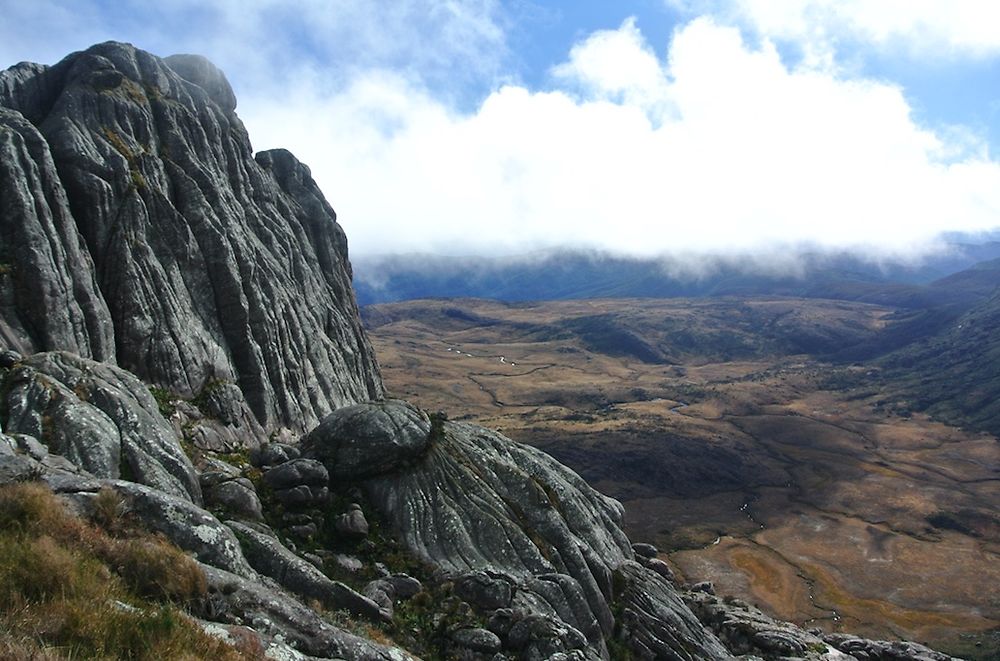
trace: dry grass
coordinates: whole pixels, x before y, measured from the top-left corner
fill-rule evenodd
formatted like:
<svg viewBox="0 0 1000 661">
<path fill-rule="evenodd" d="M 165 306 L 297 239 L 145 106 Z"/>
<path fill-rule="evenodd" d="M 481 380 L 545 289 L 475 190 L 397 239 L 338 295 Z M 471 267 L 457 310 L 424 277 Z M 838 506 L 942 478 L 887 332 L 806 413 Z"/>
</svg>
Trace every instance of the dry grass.
<svg viewBox="0 0 1000 661">
<path fill-rule="evenodd" d="M 205 579 L 196 563 L 162 538 L 129 529 L 128 536 L 118 537 L 69 513 L 47 488 L 37 483 L 0 486 L 0 632 L 0 658 L 21 659 L 84 658 L 111 659 L 234 659 L 252 658 L 205 634 L 180 608 L 205 594 Z M 102 494 L 105 508 L 114 497 Z M 119 535 L 125 528 L 119 524 Z"/>
</svg>

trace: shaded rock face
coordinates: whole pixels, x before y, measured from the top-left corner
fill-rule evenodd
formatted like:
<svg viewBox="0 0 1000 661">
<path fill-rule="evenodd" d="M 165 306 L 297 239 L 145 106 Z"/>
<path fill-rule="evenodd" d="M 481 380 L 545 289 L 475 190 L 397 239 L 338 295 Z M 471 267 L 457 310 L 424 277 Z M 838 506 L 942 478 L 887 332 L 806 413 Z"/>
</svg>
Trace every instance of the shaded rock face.
<svg viewBox="0 0 1000 661">
<path fill-rule="evenodd" d="M 96 476 L 106 478 L 124 477 L 153 487 L 167 494 L 200 503 L 201 493 L 198 478 L 190 461 L 184 453 L 170 425 L 160 414 L 156 403 L 145 385 L 133 375 L 119 368 L 64 352 L 49 352 L 34 355 L 22 360 L 7 377 L 5 384 L 7 390 L 3 405 L 7 413 L 5 432 L 31 435 L 44 441 L 50 451 L 62 456 Z"/>
<path fill-rule="evenodd" d="M 52 68 L 23 63 L 0 74 L 0 338 L 22 353 L 61 348 L 101 360 L 115 360 L 141 378 L 190 398 L 218 379 L 238 384 L 255 419 L 266 429 L 309 429 L 334 408 L 382 396 L 379 370 L 357 317 L 345 236 L 307 168 L 284 150 L 253 155 L 244 127 L 234 113 L 235 97 L 223 74 L 203 58 L 185 55 L 163 60 L 125 44 L 105 43 L 71 55 Z"/>
</svg>

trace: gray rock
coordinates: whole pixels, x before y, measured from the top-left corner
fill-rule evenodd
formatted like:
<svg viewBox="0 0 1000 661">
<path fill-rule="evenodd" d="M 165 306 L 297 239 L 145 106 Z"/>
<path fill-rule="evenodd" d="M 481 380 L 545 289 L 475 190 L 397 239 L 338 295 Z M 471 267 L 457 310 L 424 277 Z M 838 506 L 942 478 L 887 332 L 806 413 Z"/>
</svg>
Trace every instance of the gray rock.
<svg viewBox="0 0 1000 661">
<path fill-rule="evenodd" d="M 715 590 L 714 583 L 710 581 L 703 581 L 691 585 L 689 589 L 693 592 L 702 592 L 711 595 L 715 595 Z"/>
<path fill-rule="evenodd" d="M 654 558 L 658 555 L 659 551 L 654 545 L 646 543 L 633 543 L 632 548 L 636 555 L 648 558 Z"/>
<path fill-rule="evenodd" d="M 869 659 L 873 661 L 958 661 L 953 657 L 936 651 L 923 645 L 911 642 L 899 641 L 884 641 L 870 640 L 840 633 L 823 635 L 823 640 L 841 652 L 852 655 L 860 659 Z"/>
<path fill-rule="evenodd" d="M 755 608 L 737 600 L 720 599 L 706 592 L 685 592 L 684 600 L 706 628 L 713 632 L 733 655 L 756 655 L 766 658 L 796 657 L 818 661 L 847 660 L 851 658 L 828 648 L 821 638 L 790 623 L 776 621 Z"/>
<path fill-rule="evenodd" d="M 166 65 L 184 79 L 206 91 L 210 99 L 224 111 L 230 113 L 235 110 L 237 103 L 235 95 L 224 73 L 203 56 L 187 54 L 176 54 L 163 59 Z"/>
<path fill-rule="evenodd" d="M 162 416 L 147 387 L 133 375 L 117 367 L 64 352 L 51 352 L 32 355 L 22 360 L 9 376 L 6 403 L 8 411 L 7 431 L 31 435 L 43 440 L 49 449 L 98 477 L 111 478 L 126 477 L 169 494 L 201 503 L 201 493 L 196 473 L 169 424 Z"/>
<path fill-rule="evenodd" d="M 17 246 L 17 250 L 5 251 L 3 272 L 0 276 L 0 341 L 23 355 L 53 349 L 63 349 L 100 360 L 114 361 L 115 354 L 110 313 L 99 289 L 94 265 L 74 220 L 69 201 L 47 140 L 29 120 L 42 101 L 36 98 L 46 91 L 36 80 L 49 72 L 45 67 L 20 65 L 0 73 L 0 107 L 0 131 L 0 246 Z M 11 107 L 15 99 L 19 108 Z"/>
<path fill-rule="evenodd" d="M 481 610 L 491 610 L 510 607 L 514 589 L 510 580 L 502 576 L 493 576 L 484 571 L 476 571 L 464 574 L 454 579 L 454 592 L 460 598 Z"/>
<path fill-rule="evenodd" d="M 290 460 L 274 467 L 264 473 L 264 482 L 274 490 L 287 489 L 303 485 L 313 487 L 324 487 L 328 485 L 329 477 L 327 470 L 322 463 L 311 459 L 298 458 Z"/>
<path fill-rule="evenodd" d="M 613 570 L 633 554 L 630 543 L 621 529 L 622 505 L 594 491 L 579 476 L 538 450 L 515 443 L 495 432 L 464 423 L 444 422 L 439 433 L 421 459 L 388 475 L 369 478 L 360 483 L 367 500 L 387 521 L 390 528 L 412 553 L 454 575 L 479 570 L 505 574 L 523 582 L 543 573 L 569 575 L 579 586 L 578 594 L 589 614 L 587 621 L 597 620 L 604 635 L 610 635 L 614 625 L 610 609 Z M 351 417 L 360 417 L 364 412 L 356 407 Z M 354 426 L 368 427 L 359 419 Z"/>
<path fill-rule="evenodd" d="M 251 482 L 245 478 L 236 479 L 222 482 L 205 491 L 205 499 L 206 505 L 218 507 L 237 519 L 261 522 L 264 520 L 261 502 Z"/>
<path fill-rule="evenodd" d="M 319 426 L 303 437 L 300 444 L 304 455 L 317 459 L 327 467 L 332 478 L 340 480 L 356 480 L 389 473 L 420 457 L 428 447 L 431 425 L 426 415 L 408 403 L 396 400 L 371 402 L 339 409 L 325 418 Z"/>
<path fill-rule="evenodd" d="M 334 520 L 334 527 L 337 533 L 345 537 L 357 539 L 366 537 L 369 532 L 369 525 L 362 511 L 358 508 L 349 510 L 349 511 L 339 515 Z"/>
<path fill-rule="evenodd" d="M 327 487 L 312 487 L 304 485 L 300 485 L 289 489 L 275 490 L 273 494 L 277 500 L 285 506 L 291 508 L 308 508 L 323 505 L 328 499 L 329 495 L 329 491 Z"/>
<path fill-rule="evenodd" d="M 359 572 L 364 568 L 364 564 L 359 559 L 355 557 L 343 554 L 334 554 L 332 557 L 334 562 L 338 568 L 349 573 L 355 573 Z"/>
<path fill-rule="evenodd" d="M 530 615 L 514 623 L 509 632 L 506 641 L 506 646 L 518 653 L 518 658 L 533 661 L 549 660 L 556 654 L 579 651 L 585 659 L 597 661 L 603 657 L 599 652 L 590 648 L 587 640 L 583 634 L 555 618 L 535 615 Z"/>
<path fill-rule="evenodd" d="M 286 548 L 274 537 L 263 533 L 252 527 L 236 521 L 225 522 L 238 536 L 247 560 L 258 572 L 273 579 L 290 591 L 304 598 L 316 599 L 328 607 L 336 609 L 346 609 L 357 615 L 377 621 L 388 621 L 392 615 L 383 611 L 378 604 L 341 583 L 331 580 L 315 567 Z"/>
<path fill-rule="evenodd" d="M 237 471 L 235 474 L 227 471 L 225 472 L 217 470 L 204 470 L 199 476 L 199 482 L 203 490 L 206 490 L 225 482 L 231 481 L 239 477 L 240 473 Z"/>
<path fill-rule="evenodd" d="M 465 629 L 460 629 L 450 634 L 451 640 L 458 646 L 477 652 L 491 654 L 501 651 L 502 643 L 499 637 L 495 634 L 488 630 L 480 628 L 467 628 Z"/>
<path fill-rule="evenodd" d="M 269 467 L 284 463 L 293 459 L 299 458 L 300 454 L 299 450 L 292 446 L 281 443 L 266 443 L 251 451 L 249 458 L 252 465 L 258 467 Z"/>
<path fill-rule="evenodd" d="M 9 350 L 0 351 L 0 368 L 8 369 L 13 367 L 22 359 L 22 355 L 15 351 L 7 349 Z"/>
<path fill-rule="evenodd" d="M 182 411 L 178 411 L 178 422 L 186 437 L 198 448 L 215 452 L 233 452 L 245 448 L 256 448 L 267 441 L 266 433 L 251 413 L 239 387 L 232 383 L 215 381 L 205 387 L 197 397 L 198 406 L 186 406 Z"/>
<path fill-rule="evenodd" d="M 199 561 L 252 580 L 257 576 L 244 557 L 238 541 L 231 531 L 208 512 L 185 500 L 142 485 L 123 481 L 110 481 L 110 485 L 122 495 L 129 512 L 139 517 L 150 529 L 160 532 L 178 547 L 193 554 Z"/>
<path fill-rule="evenodd" d="M 375 602 L 380 608 L 382 613 L 387 614 L 390 620 L 394 611 L 394 603 L 397 595 L 393 584 L 387 578 L 382 578 L 368 582 L 362 590 L 363 595 Z"/>
<path fill-rule="evenodd" d="M 664 561 L 657 558 L 644 558 L 640 557 L 638 560 L 642 566 L 658 574 L 672 583 L 675 583 L 675 576 L 669 565 Z"/>
<path fill-rule="evenodd" d="M 190 399 L 216 379 L 237 384 L 257 422 L 266 430 L 311 428 L 336 407 L 380 397 L 383 392 L 377 363 L 358 319 L 344 234 L 306 167 L 284 150 L 253 155 L 246 131 L 234 113 L 235 99 L 221 72 L 199 56 L 179 56 L 166 61 L 128 45 L 109 42 L 72 54 L 51 68 L 23 63 L 0 74 L 0 245 L 19 245 L 0 281 L 0 343 L 23 353 L 59 348 L 122 365 L 143 379 Z"/>
<path fill-rule="evenodd" d="M 0 485 L 28 480 L 39 476 L 43 469 L 40 463 L 31 456 L 18 452 L 16 441 L 10 437 L 0 434 Z"/>
<path fill-rule="evenodd" d="M 420 592 L 423 588 L 421 583 L 418 579 L 403 573 L 398 573 L 392 575 L 386 579 L 393 587 L 395 594 L 398 599 L 406 600 L 411 598 Z"/>
<path fill-rule="evenodd" d="M 203 566 L 211 593 L 224 602 L 222 622 L 241 623 L 265 635 L 284 641 L 300 652 L 317 658 L 346 659 L 365 661 L 407 661 L 416 659 L 401 649 L 383 646 L 335 627 L 317 613 L 277 587 L 264 581 L 251 581 L 210 566 Z"/>
<path fill-rule="evenodd" d="M 619 584 L 623 587 L 618 599 L 620 610 L 618 638 L 638 659 L 658 659 L 665 658 L 694 661 L 705 659 L 730 659 L 730 653 L 711 631 L 707 631 L 678 595 L 671 584 L 657 574 L 634 562 L 626 562 L 619 569 Z"/>
</svg>

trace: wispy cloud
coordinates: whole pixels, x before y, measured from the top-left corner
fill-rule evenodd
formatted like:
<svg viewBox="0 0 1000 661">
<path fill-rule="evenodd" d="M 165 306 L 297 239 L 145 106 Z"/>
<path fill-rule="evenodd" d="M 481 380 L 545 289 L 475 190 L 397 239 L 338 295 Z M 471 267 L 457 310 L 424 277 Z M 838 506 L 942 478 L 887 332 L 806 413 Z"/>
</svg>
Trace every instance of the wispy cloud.
<svg viewBox="0 0 1000 661">
<path fill-rule="evenodd" d="M 812 65 L 834 65 L 841 46 L 863 46 L 882 51 L 888 50 L 922 59 L 979 58 L 1000 55 L 1000 4 L 986 0 L 664 0 L 667 5 L 693 16 L 708 15 L 743 26 L 763 37 L 792 42 L 801 48 L 807 62 Z"/>
</svg>

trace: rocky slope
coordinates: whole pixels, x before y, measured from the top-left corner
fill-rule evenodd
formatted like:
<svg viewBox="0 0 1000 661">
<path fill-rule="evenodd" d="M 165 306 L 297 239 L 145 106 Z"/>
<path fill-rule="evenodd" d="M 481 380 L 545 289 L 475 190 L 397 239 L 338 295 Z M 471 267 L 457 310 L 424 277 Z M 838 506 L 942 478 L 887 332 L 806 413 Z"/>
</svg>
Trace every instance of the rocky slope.
<svg viewBox="0 0 1000 661">
<path fill-rule="evenodd" d="M 652 546 L 631 544 L 620 528 L 622 508 L 546 455 L 489 430 L 428 415 L 401 401 L 383 401 L 379 370 L 357 318 L 343 233 L 305 166 L 282 150 L 252 156 L 231 89 L 215 66 L 193 55 L 160 59 L 126 45 L 109 43 L 70 56 L 52 68 L 22 63 L 0 74 L 0 340 L 0 484 L 40 480 L 79 515 L 99 523 L 121 518 L 165 538 L 197 559 L 207 591 L 185 608 L 202 629 L 235 645 L 244 658 L 500 659 L 726 659 L 735 654 L 822 659 L 942 659 L 928 649 L 848 639 L 825 639 L 712 595 L 710 585 L 682 591 Z M 261 443 L 266 433 L 280 430 L 291 443 Z M 61 625 L 33 635 L 36 646 Z"/>
</svg>

